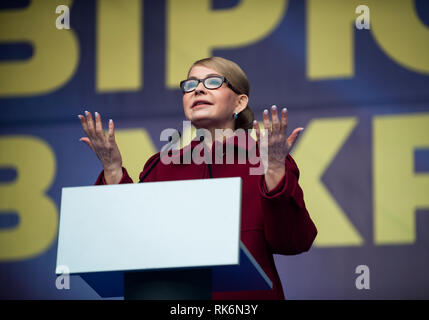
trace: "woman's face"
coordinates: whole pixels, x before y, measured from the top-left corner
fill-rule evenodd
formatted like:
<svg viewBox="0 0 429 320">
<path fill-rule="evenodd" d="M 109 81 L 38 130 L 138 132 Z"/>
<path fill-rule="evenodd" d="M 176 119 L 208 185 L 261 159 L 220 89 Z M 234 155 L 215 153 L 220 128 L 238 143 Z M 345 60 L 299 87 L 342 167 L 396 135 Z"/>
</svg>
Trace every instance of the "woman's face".
<svg viewBox="0 0 429 320">
<path fill-rule="evenodd" d="M 184 112 L 187 119 L 197 128 L 230 128 L 234 129 L 234 121 L 233 116 L 234 112 L 240 112 L 243 108 L 240 107 L 239 96 L 232 91 L 224 82 L 220 88 L 214 89 L 206 89 L 201 81 L 195 90 L 184 94 L 183 99 Z M 188 78 L 203 79 L 211 75 L 223 76 L 218 71 L 197 65 L 191 69 Z"/>
</svg>

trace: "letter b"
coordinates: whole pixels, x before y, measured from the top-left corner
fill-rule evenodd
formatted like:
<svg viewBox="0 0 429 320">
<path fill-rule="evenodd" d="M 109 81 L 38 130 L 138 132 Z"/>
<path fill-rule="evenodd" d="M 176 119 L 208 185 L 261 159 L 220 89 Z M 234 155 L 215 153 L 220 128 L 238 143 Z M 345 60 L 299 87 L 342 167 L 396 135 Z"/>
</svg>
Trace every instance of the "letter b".
<svg viewBox="0 0 429 320">
<path fill-rule="evenodd" d="M 8 136 L 0 138 L 0 168 L 14 168 L 17 172 L 17 178 L 13 181 L 0 183 L 0 212 L 14 212 L 19 215 L 19 224 L 14 228 L 0 231 L 0 261 L 6 261 L 27 259 L 37 255 L 48 249 L 56 239 L 58 223 L 58 214 L 56 206 L 52 199 L 45 193 L 50 187 L 55 176 L 55 170 L 56 164 L 54 154 L 48 145 L 43 141 L 30 136 Z"/>
<path fill-rule="evenodd" d="M 21 96 L 30 96 L 49 93 L 64 85 L 73 75 L 76 69 L 79 58 L 78 42 L 73 30 L 66 32 L 60 32 L 55 26 L 54 22 L 57 17 L 53 9 L 62 3 L 70 7 L 72 0 L 47 0 L 45 1 L 30 1 L 29 6 L 23 9 L 9 9 L 0 11 L 0 43 L 21 42 L 30 43 L 34 48 L 32 57 L 24 61 L 14 60 L 0 62 L 0 97 Z"/>
</svg>

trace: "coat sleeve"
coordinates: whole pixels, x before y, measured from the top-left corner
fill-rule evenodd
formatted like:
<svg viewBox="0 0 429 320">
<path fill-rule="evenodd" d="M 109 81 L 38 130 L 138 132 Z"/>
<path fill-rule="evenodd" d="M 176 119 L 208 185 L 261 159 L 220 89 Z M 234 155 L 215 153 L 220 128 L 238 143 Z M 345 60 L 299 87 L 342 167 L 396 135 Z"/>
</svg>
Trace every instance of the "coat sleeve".
<svg viewBox="0 0 429 320">
<path fill-rule="evenodd" d="M 129 175 L 127 171 L 123 166 L 122 169 L 123 175 L 119 183 L 120 184 L 129 183 L 133 183 L 133 181 Z M 94 185 L 105 185 L 107 184 L 104 177 L 104 169 L 99 175 Z"/>
<path fill-rule="evenodd" d="M 160 153 L 158 152 L 148 159 L 142 171 L 139 176 L 139 181 L 141 181 L 143 177 L 144 178 L 143 182 L 147 182 L 156 181 L 156 172 L 155 167 L 157 166 L 157 162 L 159 162 L 160 157 Z"/>
<path fill-rule="evenodd" d="M 299 170 L 295 162 L 292 157 L 288 155 L 285 162 L 286 169 L 284 177 L 274 189 L 268 193 L 263 174 L 259 183 L 264 219 L 264 229 L 265 237 L 272 253 L 277 254 L 292 255 L 301 253 L 309 250 L 317 234 L 317 230 L 306 208 L 304 201 L 303 192 L 298 183 L 299 175 Z"/>
<path fill-rule="evenodd" d="M 140 173 L 139 178 L 141 179 L 144 175 L 152 166 L 152 165 L 157 158 L 159 158 L 159 153 L 158 153 L 149 158 L 148 160 L 144 166 L 143 171 Z M 126 169 L 127 168 L 122 167 L 123 176 L 120 181 L 119 184 L 129 183 L 133 183 L 132 179 L 129 175 Z M 104 169 L 99 175 L 94 185 L 105 185 L 107 184 L 104 177 Z M 153 178 L 153 174 L 154 173 L 150 174 L 145 178 L 145 182 L 151 181 L 155 180 Z"/>
</svg>

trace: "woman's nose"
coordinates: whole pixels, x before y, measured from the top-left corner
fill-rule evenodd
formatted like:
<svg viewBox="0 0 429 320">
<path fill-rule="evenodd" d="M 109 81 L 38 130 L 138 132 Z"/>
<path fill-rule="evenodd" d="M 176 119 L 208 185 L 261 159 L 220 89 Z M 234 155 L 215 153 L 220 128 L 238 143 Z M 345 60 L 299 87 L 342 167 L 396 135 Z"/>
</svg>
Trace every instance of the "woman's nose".
<svg viewBox="0 0 429 320">
<path fill-rule="evenodd" d="M 196 95 L 198 93 L 204 93 L 206 88 L 204 86 L 202 82 L 198 83 L 198 84 L 195 90 Z"/>
</svg>

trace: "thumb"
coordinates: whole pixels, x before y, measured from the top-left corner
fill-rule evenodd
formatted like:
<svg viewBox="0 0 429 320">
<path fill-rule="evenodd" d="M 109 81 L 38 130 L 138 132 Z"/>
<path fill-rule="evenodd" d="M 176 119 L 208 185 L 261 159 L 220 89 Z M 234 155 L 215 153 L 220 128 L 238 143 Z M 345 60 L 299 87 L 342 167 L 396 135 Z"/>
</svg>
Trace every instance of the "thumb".
<svg viewBox="0 0 429 320">
<path fill-rule="evenodd" d="M 297 138 L 301 135 L 299 134 L 305 129 L 301 127 L 302 128 L 296 128 L 292 133 L 287 140 L 288 144 L 289 144 L 290 148 L 292 148 L 296 142 Z"/>
<path fill-rule="evenodd" d="M 82 137 L 78 140 L 82 142 L 83 142 L 89 146 L 91 150 L 95 153 L 95 151 L 90 140 L 88 140 L 90 139 L 86 137 Z"/>
</svg>

